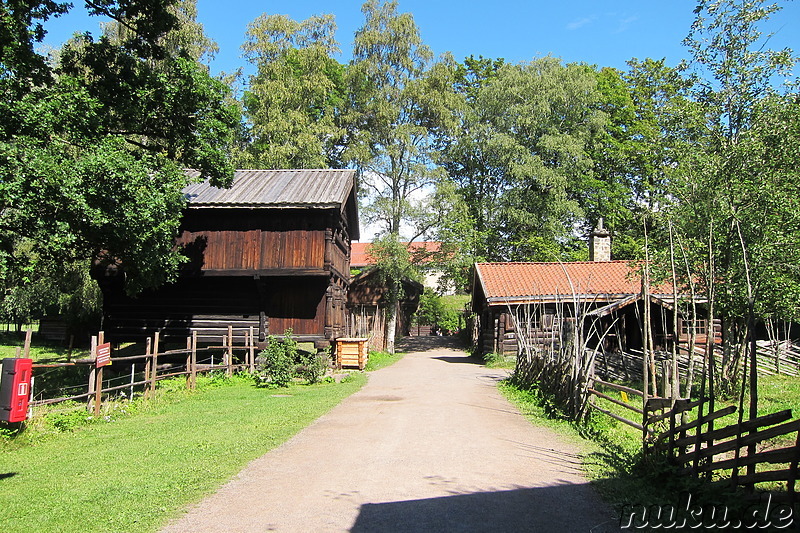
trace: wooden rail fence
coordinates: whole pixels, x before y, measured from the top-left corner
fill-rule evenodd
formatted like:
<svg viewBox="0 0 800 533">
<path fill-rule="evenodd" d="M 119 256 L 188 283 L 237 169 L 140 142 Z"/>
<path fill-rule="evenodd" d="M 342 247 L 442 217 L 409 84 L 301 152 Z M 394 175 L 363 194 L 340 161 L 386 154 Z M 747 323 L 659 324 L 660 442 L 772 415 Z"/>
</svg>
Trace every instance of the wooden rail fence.
<svg viewBox="0 0 800 533">
<path fill-rule="evenodd" d="M 702 475 L 710 476 L 712 472 L 730 471 L 730 483 L 753 490 L 755 484 L 765 482 L 786 482 L 788 498 L 794 502 L 796 498 L 796 484 L 800 459 L 800 419 L 792 419 L 792 410 L 785 410 L 715 428 L 713 422 L 736 412 L 736 406 L 727 406 L 699 417 L 689 422 L 681 423 L 677 420 L 687 408 L 678 405 L 659 415 L 659 420 L 668 420 L 670 427 L 653 438 L 653 448 L 665 452 L 672 462 L 680 467 L 683 474 Z M 783 445 L 768 441 L 784 436 Z M 786 445 L 786 435 L 792 444 Z"/>
<path fill-rule="evenodd" d="M 641 431 L 646 453 L 664 453 L 670 462 L 678 466 L 682 475 L 705 476 L 710 480 L 715 471 L 720 483 L 727 483 L 753 491 L 756 483 L 771 482 L 786 482 L 786 498 L 793 503 L 797 501 L 796 484 L 800 474 L 800 419 L 793 419 L 790 409 L 747 420 L 738 421 L 715 428 L 713 423 L 737 412 L 736 406 L 727 406 L 699 416 L 709 399 L 697 400 L 651 397 L 642 403 L 642 391 L 591 376 L 587 390 L 590 408 Z M 631 414 L 627 417 L 597 405 L 595 398 L 600 398 L 628 410 Z M 639 402 L 620 400 L 599 389 L 610 389 L 617 392 L 621 397 L 636 396 Z"/>
<path fill-rule="evenodd" d="M 159 332 L 145 342 L 145 354 L 128 356 L 111 357 L 111 364 L 131 364 L 130 378 L 119 376 L 115 379 L 125 379 L 124 383 L 117 385 L 103 379 L 103 367 L 96 367 L 97 346 L 103 343 L 103 331 L 93 338 L 89 358 L 59 363 L 33 363 L 32 406 L 48 405 L 68 401 L 86 400 L 90 411 L 99 416 L 103 396 L 113 392 L 129 390 L 132 398 L 135 388 L 141 387 L 145 396 L 153 395 L 158 381 L 179 376 L 186 376 L 186 386 L 191 389 L 195 387 L 197 374 L 215 371 L 223 371 L 229 376 L 236 371 L 248 370 L 254 372 L 257 348 L 252 327 L 245 331 L 243 345 L 234 344 L 233 327 L 229 326 L 227 335 L 221 337 L 221 344 L 198 347 L 196 331 L 186 341 L 186 349 L 161 350 Z M 85 392 L 78 394 L 36 399 L 34 389 L 37 370 L 58 368 L 61 367 L 85 367 L 89 370 Z M 32 332 L 28 330 L 23 348 L 17 348 L 16 357 L 29 357 Z M 175 357 L 183 356 L 183 364 L 174 364 Z M 221 357 L 215 365 L 214 355 L 221 352 Z M 169 358 L 172 362 L 164 365 L 163 358 Z M 136 371 L 137 363 L 141 370 Z"/>
</svg>

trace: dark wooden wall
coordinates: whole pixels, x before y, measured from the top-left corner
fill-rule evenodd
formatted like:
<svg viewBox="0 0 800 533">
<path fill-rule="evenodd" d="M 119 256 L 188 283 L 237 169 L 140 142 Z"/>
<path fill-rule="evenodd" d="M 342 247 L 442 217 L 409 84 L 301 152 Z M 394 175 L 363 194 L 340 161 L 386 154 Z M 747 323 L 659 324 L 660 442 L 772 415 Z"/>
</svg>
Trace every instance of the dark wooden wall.
<svg viewBox="0 0 800 533">
<path fill-rule="evenodd" d="M 190 232 L 185 230 L 178 239 L 178 244 L 200 256 L 193 257 L 196 265 L 207 271 L 212 270 L 317 269 L 324 269 L 325 241 L 325 230 L 293 230 L 282 232 L 256 230 L 235 231 L 231 230 Z"/>
<path fill-rule="evenodd" d="M 346 332 L 346 295 L 349 283 L 350 244 L 345 219 L 337 209 L 187 209 L 176 243 L 189 259 L 176 283 L 131 298 L 125 295 L 121 276 L 99 276 L 104 295 L 105 330 L 108 338 L 115 341 L 136 340 L 160 330 L 165 337 L 184 338 L 196 329 L 202 340 L 216 342 L 233 324 L 236 337 L 242 340 L 251 325 L 262 341 L 267 335 L 282 335 L 289 329 L 300 340 L 314 341 L 320 347 Z"/>
</svg>

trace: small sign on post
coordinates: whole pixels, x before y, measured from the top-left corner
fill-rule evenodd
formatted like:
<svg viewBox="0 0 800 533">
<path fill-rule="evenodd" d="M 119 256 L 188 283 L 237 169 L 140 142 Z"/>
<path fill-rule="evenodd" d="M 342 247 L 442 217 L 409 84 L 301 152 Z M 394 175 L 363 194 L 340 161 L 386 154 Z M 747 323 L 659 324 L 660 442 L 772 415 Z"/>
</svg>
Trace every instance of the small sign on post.
<svg viewBox="0 0 800 533">
<path fill-rule="evenodd" d="M 97 346 L 96 365 L 96 369 L 111 364 L 111 343 L 105 343 Z"/>
</svg>

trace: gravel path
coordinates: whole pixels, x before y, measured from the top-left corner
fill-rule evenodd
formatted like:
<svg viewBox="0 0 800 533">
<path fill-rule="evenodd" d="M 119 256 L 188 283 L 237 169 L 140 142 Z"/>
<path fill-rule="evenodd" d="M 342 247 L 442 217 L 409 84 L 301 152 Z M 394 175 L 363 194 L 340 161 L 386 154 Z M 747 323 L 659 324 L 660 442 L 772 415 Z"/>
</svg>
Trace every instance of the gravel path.
<svg viewBox="0 0 800 533">
<path fill-rule="evenodd" d="M 579 451 L 549 430 L 533 426 L 496 391 L 496 383 L 507 371 L 487 369 L 460 351 L 448 347 L 445 340 L 436 337 L 415 339 L 416 349 L 394 365 L 371 374 L 367 385 L 285 444 L 249 464 L 238 476 L 162 530 L 168 532 L 353 531 L 357 532 L 520 531 L 551 532 L 618 531 L 617 521 L 588 485 L 581 472 Z"/>
</svg>

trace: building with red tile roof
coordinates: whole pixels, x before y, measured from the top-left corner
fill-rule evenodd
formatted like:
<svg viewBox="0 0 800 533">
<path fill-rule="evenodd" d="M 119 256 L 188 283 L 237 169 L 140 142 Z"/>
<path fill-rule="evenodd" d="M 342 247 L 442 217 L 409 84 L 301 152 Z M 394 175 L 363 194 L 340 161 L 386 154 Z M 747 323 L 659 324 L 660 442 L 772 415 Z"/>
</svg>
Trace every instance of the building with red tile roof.
<svg viewBox="0 0 800 533">
<path fill-rule="evenodd" d="M 541 350 L 560 346 L 565 323 L 574 328 L 579 316 L 582 323 L 591 324 L 592 333 L 586 333 L 610 349 L 640 348 L 642 343 L 641 320 L 644 313 L 645 300 L 643 293 L 641 273 L 635 264 L 627 261 L 597 261 L 557 263 L 529 262 L 503 263 L 475 263 L 472 287 L 472 310 L 476 318 L 476 326 L 473 332 L 473 342 L 484 353 L 494 352 L 516 355 L 520 337 L 524 336 Z M 670 284 L 649 287 L 649 303 L 653 320 L 653 338 L 663 345 L 671 342 L 671 332 L 673 299 L 673 290 Z M 688 331 L 679 317 L 681 331 Z M 697 343 L 705 343 L 705 338 L 698 338 Z M 681 343 L 687 335 L 679 334 Z"/>
<path fill-rule="evenodd" d="M 416 242 L 405 243 L 411 255 L 412 261 L 422 270 L 424 286 L 435 290 L 443 290 L 449 294 L 454 293 L 453 287 L 441 287 L 448 284 L 443 283 L 442 274 L 433 263 L 432 255 L 441 252 L 441 242 L 433 241 L 420 241 Z M 375 259 L 370 254 L 371 243 L 357 243 L 352 243 L 350 264 L 353 269 L 363 270 L 375 264 Z"/>
<path fill-rule="evenodd" d="M 614 261 L 594 262 L 583 262 L 555 263 L 533 262 L 501 263 L 476 263 L 475 268 L 475 283 L 491 303 L 517 303 L 533 301 L 550 301 L 578 296 L 583 299 L 608 302 L 642 292 L 641 277 L 629 261 Z M 654 294 L 671 294 L 669 287 L 655 287 L 650 292 Z"/>
<path fill-rule="evenodd" d="M 361 269 L 375 264 L 375 259 L 370 255 L 369 249 L 373 243 L 353 242 L 351 249 L 351 267 Z M 441 248 L 441 243 L 434 241 L 420 241 L 416 242 L 406 243 L 412 256 L 425 256 L 423 255 L 439 252 Z M 422 262 L 430 262 L 429 258 L 422 257 Z"/>
</svg>

